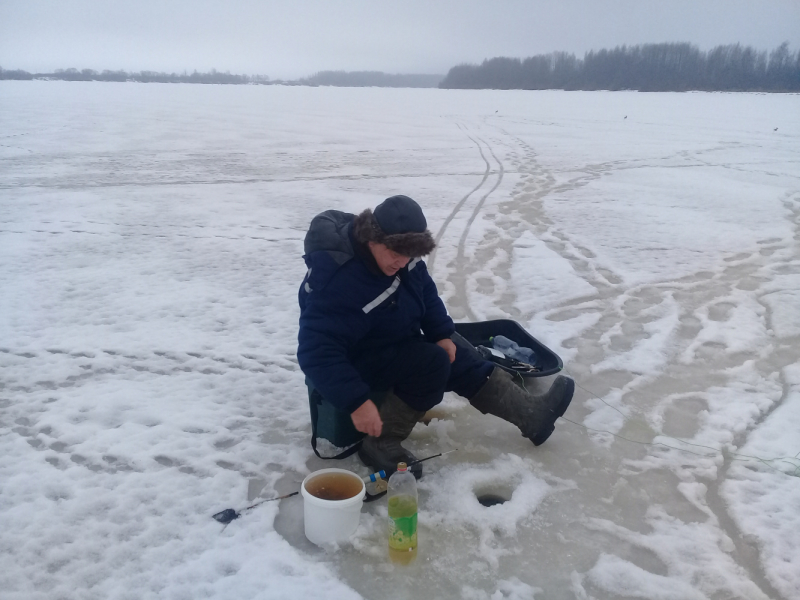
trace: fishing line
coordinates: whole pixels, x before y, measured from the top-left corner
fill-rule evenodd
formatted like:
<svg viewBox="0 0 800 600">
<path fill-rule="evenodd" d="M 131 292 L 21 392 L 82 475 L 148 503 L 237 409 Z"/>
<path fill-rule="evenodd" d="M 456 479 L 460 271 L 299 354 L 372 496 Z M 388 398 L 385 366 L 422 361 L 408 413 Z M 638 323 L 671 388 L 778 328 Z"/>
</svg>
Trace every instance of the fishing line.
<svg viewBox="0 0 800 600">
<path fill-rule="evenodd" d="M 602 398 L 596 394 L 581 385 L 571 373 L 564 368 L 564 372 L 566 373 L 575 381 L 575 385 L 584 391 L 598 399 L 610 408 L 611 408 L 620 414 L 624 418 L 628 417 L 620 410 L 607 402 Z"/>
<path fill-rule="evenodd" d="M 780 461 L 787 462 L 791 460 L 796 460 L 800 461 L 800 451 L 793 457 L 786 456 L 767 459 L 761 457 L 746 455 L 739 453 L 729 453 L 733 460 L 745 460 L 742 457 L 755 460 L 761 462 L 774 469 L 768 462 Z M 663 434 L 658 435 L 687 445 L 708 449 L 714 451 L 715 455 L 724 454 L 721 450 L 712 447 L 690 442 L 677 438 Z M 579 385 L 576 380 L 576 385 L 625 417 L 621 411 L 604 400 L 598 395 L 584 387 Z M 607 431 L 593 429 L 596 431 L 609 434 L 634 443 L 649 444 L 646 442 L 641 442 L 629 439 Z M 682 451 L 692 453 L 691 451 L 667 445 L 660 442 L 656 442 L 651 445 L 660 445 Z M 796 465 L 790 462 L 788 464 L 796 467 L 795 472 L 800 471 L 800 464 Z M 575 380 L 574 376 L 565 369 L 563 370 Z M 580 424 L 569 421 L 587 429 L 592 429 Z M 709 456 L 694 453 L 701 456 Z"/>
<path fill-rule="evenodd" d="M 707 458 L 715 458 L 726 454 L 723 450 L 700 444 L 690 442 L 663 434 L 657 434 L 661 437 L 691 446 L 711 450 L 714 454 L 706 454 L 669 445 L 662 442 L 649 442 L 634 440 L 612 432 L 589 427 L 562 416 L 558 418 L 589 431 L 607 434 L 619 439 L 636 444 L 655 447 L 659 446 Z M 779 473 L 795 477 L 800 477 L 800 451 L 793 457 L 789 456 L 766 458 L 733 452 L 728 454 L 732 460 L 745 462 L 756 461 Z M 569 371 L 563 370 L 573 379 L 578 387 L 614 410 L 627 419 L 624 413 L 604 400 L 598 395 L 578 383 Z M 768 463 L 777 461 L 784 462 L 796 468 L 793 472 L 787 473 Z M 524 379 L 520 374 L 521 386 L 527 391 Z M 798 461 L 797 465 L 789 461 Z"/>
</svg>

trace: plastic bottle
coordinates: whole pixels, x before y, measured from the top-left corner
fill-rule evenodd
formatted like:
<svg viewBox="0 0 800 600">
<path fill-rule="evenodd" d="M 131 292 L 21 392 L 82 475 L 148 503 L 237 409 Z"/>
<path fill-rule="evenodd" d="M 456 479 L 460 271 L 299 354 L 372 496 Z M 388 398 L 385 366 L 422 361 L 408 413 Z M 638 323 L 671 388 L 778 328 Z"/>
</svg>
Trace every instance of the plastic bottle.
<svg viewBox="0 0 800 600">
<path fill-rule="evenodd" d="M 536 361 L 536 354 L 532 349 L 520 346 L 515 342 L 501 335 L 491 337 L 491 339 L 494 349 L 498 350 L 508 357 L 530 365 L 534 365 Z"/>
<path fill-rule="evenodd" d="M 389 538 L 388 542 L 390 559 L 395 563 L 408 564 L 416 558 L 417 552 L 417 528 L 418 496 L 415 478 L 405 463 L 401 462 L 389 479 L 388 488 Z"/>
</svg>

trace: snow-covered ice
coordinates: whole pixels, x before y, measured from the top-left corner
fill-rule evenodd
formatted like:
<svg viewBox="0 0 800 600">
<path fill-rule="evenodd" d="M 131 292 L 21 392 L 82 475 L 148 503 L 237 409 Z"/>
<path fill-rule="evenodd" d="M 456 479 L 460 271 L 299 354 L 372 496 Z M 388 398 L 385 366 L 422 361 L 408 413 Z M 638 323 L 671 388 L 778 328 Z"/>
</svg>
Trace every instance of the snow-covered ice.
<svg viewBox="0 0 800 600">
<path fill-rule="evenodd" d="M 785 94 L 676 94 L 365 89 L 0 81 L 0 597 L 12 599 L 272 598 L 661 599 L 794 599 L 800 596 L 800 96 Z M 417 563 L 402 568 L 387 561 L 385 502 L 367 504 L 352 544 L 320 550 L 303 538 L 301 498 L 265 503 L 224 528 L 210 514 L 296 490 L 307 473 L 329 465 L 311 453 L 306 389 L 295 356 L 303 234 L 312 216 L 328 207 L 356 212 L 398 192 L 421 202 L 440 247 L 427 261 L 455 320 L 513 318 L 559 354 L 580 386 L 570 409 L 546 444 L 536 449 L 513 428 L 449 394 L 407 441 L 418 456 L 459 449 L 427 464 L 420 486 L 420 549 Z M 506 503 L 484 508 L 476 499 L 485 492 L 505 496 Z M 352 457 L 341 466 L 367 473 Z"/>
</svg>

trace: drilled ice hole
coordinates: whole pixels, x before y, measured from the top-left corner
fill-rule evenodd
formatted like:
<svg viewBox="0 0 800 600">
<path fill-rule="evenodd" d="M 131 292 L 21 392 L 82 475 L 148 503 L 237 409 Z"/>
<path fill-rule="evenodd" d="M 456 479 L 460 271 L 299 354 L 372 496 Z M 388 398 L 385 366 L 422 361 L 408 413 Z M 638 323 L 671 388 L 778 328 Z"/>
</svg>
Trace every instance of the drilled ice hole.
<svg viewBox="0 0 800 600">
<path fill-rule="evenodd" d="M 513 494 L 514 489 L 511 485 L 506 483 L 496 482 L 497 483 L 483 484 L 474 489 L 475 496 L 480 504 L 486 507 L 496 506 L 504 503 L 510 500 Z"/>
</svg>

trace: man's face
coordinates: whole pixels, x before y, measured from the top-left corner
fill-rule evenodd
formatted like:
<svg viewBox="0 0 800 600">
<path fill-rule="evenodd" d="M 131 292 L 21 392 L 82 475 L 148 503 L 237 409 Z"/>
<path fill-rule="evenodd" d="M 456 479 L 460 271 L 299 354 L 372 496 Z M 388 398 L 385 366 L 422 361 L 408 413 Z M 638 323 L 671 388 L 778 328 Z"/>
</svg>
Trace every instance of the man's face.
<svg viewBox="0 0 800 600">
<path fill-rule="evenodd" d="M 381 271 L 388 276 L 392 276 L 409 263 L 410 257 L 399 254 L 388 248 L 386 245 L 370 241 L 369 247 Z"/>
</svg>

